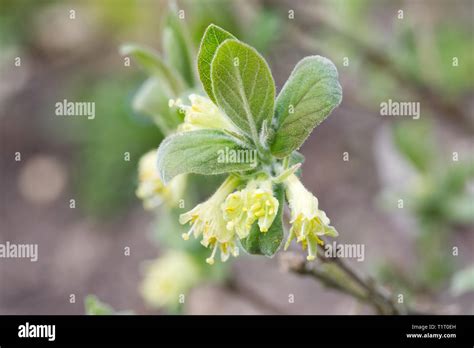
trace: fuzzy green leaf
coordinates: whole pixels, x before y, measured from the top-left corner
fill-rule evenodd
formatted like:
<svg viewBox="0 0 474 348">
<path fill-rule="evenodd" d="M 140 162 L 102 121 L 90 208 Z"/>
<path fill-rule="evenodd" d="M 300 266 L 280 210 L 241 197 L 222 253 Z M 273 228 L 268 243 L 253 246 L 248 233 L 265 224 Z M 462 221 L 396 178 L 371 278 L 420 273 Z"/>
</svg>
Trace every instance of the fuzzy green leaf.
<svg viewBox="0 0 474 348">
<path fill-rule="evenodd" d="M 211 64 L 217 49 L 221 43 L 228 39 L 236 39 L 233 35 L 221 28 L 211 23 L 207 28 L 202 38 L 197 58 L 197 63 L 199 75 L 204 88 L 211 100 L 216 101 L 213 93 L 211 79 Z"/>
<path fill-rule="evenodd" d="M 133 102 L 133 110 L 151 117 L 160 129 L 165 135 L 175 130 L 182 120 L 182 117 L 177 109 L 170 108 L 168 104 L 169 99 L 174 97 L 166 83 L 163 82 L 154 77 L 151 77 L 142 85 L 134 97 Z"/>
<path fill-rule="evenodd" d="M 231 161 L 225 155 L 232 152 L 237 153 L 244 151 L 254 151 L 245 144 L 236 138 L 225 132 L 218 130 L 204 129 L 194 131 L 178 133 L 168 137 L 159 145 L 157 163 L 160 176 L 164 183 L 168 182 L 177 175 L 187 173 L 193 173 L 206 175 L 210 175 L 249 170 L 255 168 L 255 163 L 244 163 L 241 161 Z"/>
<path fill-rule="evenodd" d="M 273 256 L 280 248 L 284 235 L 284 230 L 282 218 L 282 214 L 284 206 L 284 190 L 283 185 L 280 184 L 275 186 L 274 193 L 279 202 L 279 206 L 278 211 L 273 223 L 267 232 L 264 233 L 260 231 L 257 221 L 254 223 L 248 236 L 241 240 L 241 244 L 245 251 L 246 251 L 250 254 L 256 254 L 265 255 L 269 257 Z"/>
<path fill-rule="evenodd" d="M 180 94 L 184 89 L 184 82 L 181 77 L 155 52 L 153 50 L 137 45 L 128 44 L 121 46 L 120 53 L 125 56 L 132 56 L 148 74 L 167 81 L 175 94 Z"/>
<path fill-rule="evenodd" d="M 276 103 L 274 125 L 276 129 L 276 134 L 271 147 L 272 154 L 280 158 L 287 156 L 300 147 L 315 127 L 321 123 L 342 100 L 342 90 L 338 80 L 338 75 L 335 65 L 329 60 L 320 56 L 311 56 L 303 59 L 296 65 L 288 80 L 283 87 L 277 98 Z"/>
<path fill-rule="evenodd" d="M 233 123 L 256 142 L 259 142 L 259 133 L 265 119 L 270 124 L 273 113 L 275 90 L 274 82 L 269 68 L 263 57 L 253 48 L 236 40 L 227 40 L 218 47 L 211 65 L 211 77 L 214 95 L 218 106 L 224 110 Z"/>
</svg>

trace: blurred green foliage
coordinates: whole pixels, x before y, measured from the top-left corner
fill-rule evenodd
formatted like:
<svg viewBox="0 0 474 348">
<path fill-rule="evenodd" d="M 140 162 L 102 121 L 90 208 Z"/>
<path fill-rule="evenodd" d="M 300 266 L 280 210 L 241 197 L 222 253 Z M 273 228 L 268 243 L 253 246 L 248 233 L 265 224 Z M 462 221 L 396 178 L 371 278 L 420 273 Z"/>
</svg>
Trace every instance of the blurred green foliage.
<svg viewBox="0 0 474 348">
<path fill-rule="evenodd" d="M 418 170 L 423 173 L 426 173 L 433 163 L 435 157 L 433 140 L 431 137 L 431 129 L 429 123 L 423 121 L 415 122 L 406 121 L 395 124 L 393 128 L 394 142 L 400 153 Z"/>
<path fill-rule="evenodd" d="M 459 271 L 453 276 L 450 289 L 453 295 L 458 296 L 462 295 L 468 292 L 474 292 L 474 265 L 470 265 L 472 266 L 466 268 Z"/>
<path fill-rule="evenodd" d="M 93 295 L 89 295 L 84 299 L 85 314 L 88 315 L 130 315 L 134 313 L 130 311 L 118 311 L 114 310 L 111 306 L 106 303 L 102 302 L 99 298 Z"/>
<path fill-rule="evenodd" d="M 451 99 L 465 97 L 474 87 L 472 76 L 474 76 L 474 51 L 472 47 L 473 28 L 469 16 L 455 17 L 445 15 L 447 8 L 457 14 L 463 7 L 437 1 L 427 14 L 417 2 L 409 5 L 401 1 L 343 0 L 323 2 L 322 13 L 328 15 L 327 26 L 323 26 L 313 35 L 317 38 L 317 43 L 335 56 L 350 56 L 351 66 L 357 65 L 357 69 L 349 69 L 346 74 L 352 74 L 354 79 L 367 81 L 364 90 L 360 97 L 368 102 L 377 101 L 389 95 L 401 98 L 413 96 L 412 89 L 415 85 L 426 85 L 442 98 Z M 387 59 L 390 66 L 380 66 L 378 60 L 365 59 L 366 48 L 372 49 Z M 373 30 L 378 26 L 381 18 L 385 19 L 382 30 Z M 400 76 L 410 84 L 402 84 L 396 79 Z M 400 8 L 404 11 L 402 20 L 397 17 Z M 458 65 L 453 67 L 453 58 L 458 58 Z"/>
<path fill-rule="evenodd" d="M 88 315 L 110 315 L 115 313 L 114 309 L 109 305 L 99 300 L 96 296 L 92 295 L 88 295 L 85 299 L 84 303 L 85 307 L 85 314 Z"/>
<path fill-rule="evenodd" d="M 79 154 L 75 162 L 77 167 L 76 191 L 79 196 L 80 207 L 88 215 L 101 217 L 116 214 L 127 206 L 127 202 L 133 201 L 136 184 L 136 173 L 137 163 L 143 153 L 153 148 L 157 148 L 162 138 L 160 131 L 147 120 L 136 118 L 129 106 L 130 94 L 134 84 L 127 78 L 118 76 L 105 78 L 84 90 L 78 92 L 82 100 L 96 101 L 96 119 L 78 124 L 82 129 L 72 129 L 77 135 L 80 149 Z M 126 153 L 130 153 L 130 161 L 126 160 Z"/>
<path fill-rule="evenodd" d="M 406 201 L 416 219 L 418 226 L 417 247 L 419 251 L 420 264 L 418 277 L 420 284 L 439 285 L 453 272 L 454 264 L 449 244 L 450 234 L 457 225 L 474 225 L 474 196 L 466 190 L 468 182 L 474 179 L 474 159 L 455 161 L 444 159 L 435 143 L 432 125 L 426 121 L 417 120 L 416 122 L 411 121 L 399 122 L 394 125 L 393 130 L 394 143 L 399 151 L 418 173 L 418 178 L 415 187 L 407 187 Z"/>
<path fill-rule="evenodd" d="M 25 45 L 31 43 L 30 39 L 32 34 L 31 29 L 31 24 L 38 10 L 52 4 L 56 3 L 58 0 L 44 0 L 40 1 L 22 0 L 2 0 L 0 3 L 0 47 L 4 48 L 10 45 Z"/>
<path fill-rule="evenodd" d="M 314 33 L 314 45 L 337 57 L 349 57 L 350 68 L 344 67 L 340 58 L 339 65 L 347 81 L 364 81 L 363 87 L 355 83 L 352 93 L 356 101 L 362 103 L 375 112 L 380 101 L 388 99 L 423 101 L 427 94 L 436 99 L 452 103 L 463 108 L 473 90 L 474 60 L 472 18 L 462 13 L 469 2 L 459 2 L 445 3 L 437 0 L 429 10 L 419 2 L 357 0 L 351 1 L 338 0 L 321 3 L 318 31 Z M 449 115 L 441 115 L 439 110 L 430 103 L 425 102 L 426 107 L 431 108 L 432 114 L 425 108 L 423 120 L 394 122 L 393 131 L 393 140 L 398 151 L 412 167 L 417 177 L 416 183 L 407 185 L 403 198 L 417 222 L 417 247 L 420 264 L 412 279 L 404 279 L 394 270 L 385 269 L 382 273 L 403 288 L 441 285 L 455 269 L 450 244 L 451 234 L 460 226 L 474 226 L 474 196 L 466 190 L 468 183 L 474 179 L 474 160 L 472 156 L 455 161 L 446 157 L 433 129 L 434 112 L 447 119 L 457 121 Z M 399 18 L 399 10 L 403 10 L 403 18 Z M 352 92 L 345 87 L 346 96 Z M 469 118 L 469 111 L 463 110 Z M 445 16 L 448 9 L 451 15 Z M 457 18 L 452 14 L 461 14 Z"/>
</svg>

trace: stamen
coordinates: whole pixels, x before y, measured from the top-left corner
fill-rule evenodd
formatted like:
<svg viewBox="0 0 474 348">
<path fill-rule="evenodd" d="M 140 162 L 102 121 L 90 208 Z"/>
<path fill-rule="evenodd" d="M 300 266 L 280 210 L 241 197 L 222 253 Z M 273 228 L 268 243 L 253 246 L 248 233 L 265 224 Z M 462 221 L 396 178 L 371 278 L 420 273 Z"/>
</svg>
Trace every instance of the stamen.
<svg viewBox="0 0 474 348">
<path fill-rule="evenodd" d="M 185 240 L 189 240 L 189 238 L 193 232 L 196 226 L 196 224 L 193 224 L 189 231 L 187 233 L 183 233 L 182 236 L 183 239 Z"/>
<path fill-rule="evenodd" d="M 312 261 L 315 260 L 317 253 L 317 236 L 315 241 L 311 235 L 306 239 L 308 250 L 308 254 L 307 259 L 308 261 Z"/>
<path fill-rule="evenodd" d="M 206 262 L 211 265 L 215 264 L 214 263 L 215 254 L 217 250 L 218 244 L 217 240 L 214 245 L 212 253 L 210 257 L 206 259 Z"/>
</svg>

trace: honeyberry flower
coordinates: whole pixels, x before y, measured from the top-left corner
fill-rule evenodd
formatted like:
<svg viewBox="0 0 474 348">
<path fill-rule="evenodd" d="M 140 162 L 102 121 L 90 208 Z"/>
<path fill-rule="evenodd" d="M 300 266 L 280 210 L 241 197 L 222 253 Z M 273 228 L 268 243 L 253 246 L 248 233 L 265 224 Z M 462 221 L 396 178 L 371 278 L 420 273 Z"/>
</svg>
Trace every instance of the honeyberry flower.
<svg viewBox="0 0 474 348">
<path fill-rule="evenodd" d="M 170 206 L 174 206 L 181 197 L 185 187 L 186 181 L 186 175 L 181 175 L 177 176 L 170 181 L 167 185 L 164 185 L 159 176 L 157 165 L 157 150 L 151 150 L 140 158 L 138 166 L 138 176 L 139 184 L 136 193 L 137 197 L 143 200 L 144 209 L 154 209 L 164 202 Z"/>
<path fill-rule="evenodd" d="M 238 131 L 232 123 L 227 117 L 210 99 L 196 94 L 192 94 L 188 97 L 192 106 L 184 105 L 180 99 L 174 100 L 170 100 L 169 105 L 170 107 L 175 105 L 185 111 L 185 115 L 184 122 L 178 128 L 179 131 L 190 131 L 199 129 L 210 128 L 226 129 L 231 131 L 238 132 Z"/>
<path fill-rule="evenodd" d="M 303 249 L 308 249 L 307 260 L 315 260 L 317 253 L 317 244 L 323 245 L 323 241 L 319 237 L 326 235 L 334 237 L 339 236 L 334 227 L 329 225 L 330 221 L 324 211 L 318 209 L 318 201 L 316 197 L 304 187 L 296 175 L 292 174 L 285 181 L 287 199 L 289 203 L 291 212 L 291 222 L 292 226 L 284 248 L 286 250 L 289 246 L 292 240 L 296 238 L 296 242 L 301 242 Z"/>
<path fill-rule="evenodd" d="M 238 248 L 236 242 L 236 237 L 234 231 L 226 228 L 226 223 L 223 217 L 221 206 L 227 197 L 238 185 L 239 180 L 235 177 L 229 176 L 211 197 L 206 201 L 199 204 L 191 210 L 183 214 L 181 214 L 179 220 L 181 224 L 189 223 L 192 225 L 189 231 L 181 236 L 186 240 L 192 235 L 196 238 L 202 236 L 201 244 L 212 249 L 211 256 L 205 260 L 208 264 L 213 264 L 216 253 L 219 248 L 221 260 L 226 261 L 230 255 L 238 256 Z"/>
<path fill-rule="evenodd" d="M 149 306 L 158 308 L 162 307 L 173 308 L 177 307 L 179 302 L 179 296 L 187 292 L 192 287 L 197 284 L 201 276 L 199 266 L 193 258 L 184 252 L 172 251 L 159 258 L 148 263 L 144 270 L 145 275 L 140 287 L 140 293 L 145 301 Z"/>
<path fill-rule="evenodd" d="M 261 232 L 267 232 L 274 220 L 278 210 L 279 202 L 273 195 L 272 182 L 268 180 L 255 179 L 250 181 L 244 189 L 230 194 L 225 201 L 222 207 L 226 223 L 226 229 L 235 231 L 240 239 L 247 237 L 254 222 L 258 220 L 258 225 Z"/>
</svg>

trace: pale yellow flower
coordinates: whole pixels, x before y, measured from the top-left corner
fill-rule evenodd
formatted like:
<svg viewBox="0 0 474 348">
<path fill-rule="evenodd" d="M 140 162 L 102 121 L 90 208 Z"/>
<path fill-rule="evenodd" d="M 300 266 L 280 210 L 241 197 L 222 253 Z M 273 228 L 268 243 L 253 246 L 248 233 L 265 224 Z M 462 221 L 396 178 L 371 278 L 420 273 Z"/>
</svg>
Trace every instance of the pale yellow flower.
<svg viewBox="0 0 474 348">
<path fill-rule="evenodd" d="M 192 106 L 184 105 L 180 99 L 176 100 L 170 100 L 169 104 L 170 107 L 175 105 L 185 111 L 185 115 L 184 122 L 178 127 L 178 131 L 190 131 L 200 129 L 206 129 L 210 128 L 225 129 L 236 132 L 238 131 L 225 114 L 208 98 L 195 94 L 190 94 L 189 99 Z"/>
<path fill-rule="evenodd" d="M 301 242 L 303 249 L 308 249 L 307 260 L 315 260 L 317 253 L 317 245 L 324 242 L 318 237 L 326 235 L 334 237 L 339 236 L 334 227 L 329 225 L 330 221 L 324 211 L 318 209 L 318 201 L 316 197 L 304 187 L 296 175 L 292 174 L 285 181 L 287 199 L 289 203 L 291 212 L 291 227 L 289 236 L 285 245 L 285 250 L 288 248 L 292 240 L 296 238 L 297 242 Z"/>
<path fill-rule="evenodd" d="M 174 178 L 166 185 L 164 185 L 159 176 L 157 165 L 157 150 L 152 150 L 141 157 L 138 166 L 138 176 L 139 184 L 136 193 L 137 197 L 143 200 L 144 209 L 154 209 L 164 202 L 170 206 L 174 206 L 181 199 L 186 183 L 186 175 L 179 175 Z"/>
<path fill-rule="evenodd" d="M 226 198 L 237 186 L 239 180 L 234 177 L 228 177 L 212 196 L 206 201 L 199 204 L 190 211 L 180 215 L 179 220 L 181 224 L 189 223 L 192 225 L 188 233 L 183 233 L 183 239 L 187 240 L 192 233 L 195 238 L 202 236 L 201 244 L 212 249 L 212 254 L 206 261 L 208 264 L 214 264 L 214 258 L 218 249 L 220 250 L 221 260 L 226 261 L 231 253 L 234 256 L 238 256 L 239 250 L 235 241 L 236 238 L 233 230 L 228 230 L 222 214 L 221 206 Z"/>
<path fill-rule="evenodd" d="M 158 308 L 162 307 L 171 308 L 177 307 L 179 303 L 179 297 L 184 294 L 197 284 L 201 276 L 199 267 L 194 259 L 184 252 L 170 251 L 161 257 L 148 263 L 145 268 L 145 276 L 140 286 L 140 293 L 147 304 L 152 307 Z"/>
<path fill-rule="evenodd" d="M 227 223 L 226 226 L 228 230 L 233 230 L 241 239 L 247 237 L 254 222 L 258 220 L 258 225 L 261 232 L 267 232 L 274 220 L 278 211 L 279 201 L 273 195 L 272 182 L 269 180 L 256 179 L 249 182 L 243 190 L 237 191 L 229 195 L 222 206 L 224 217 Z"/>
</svg>

